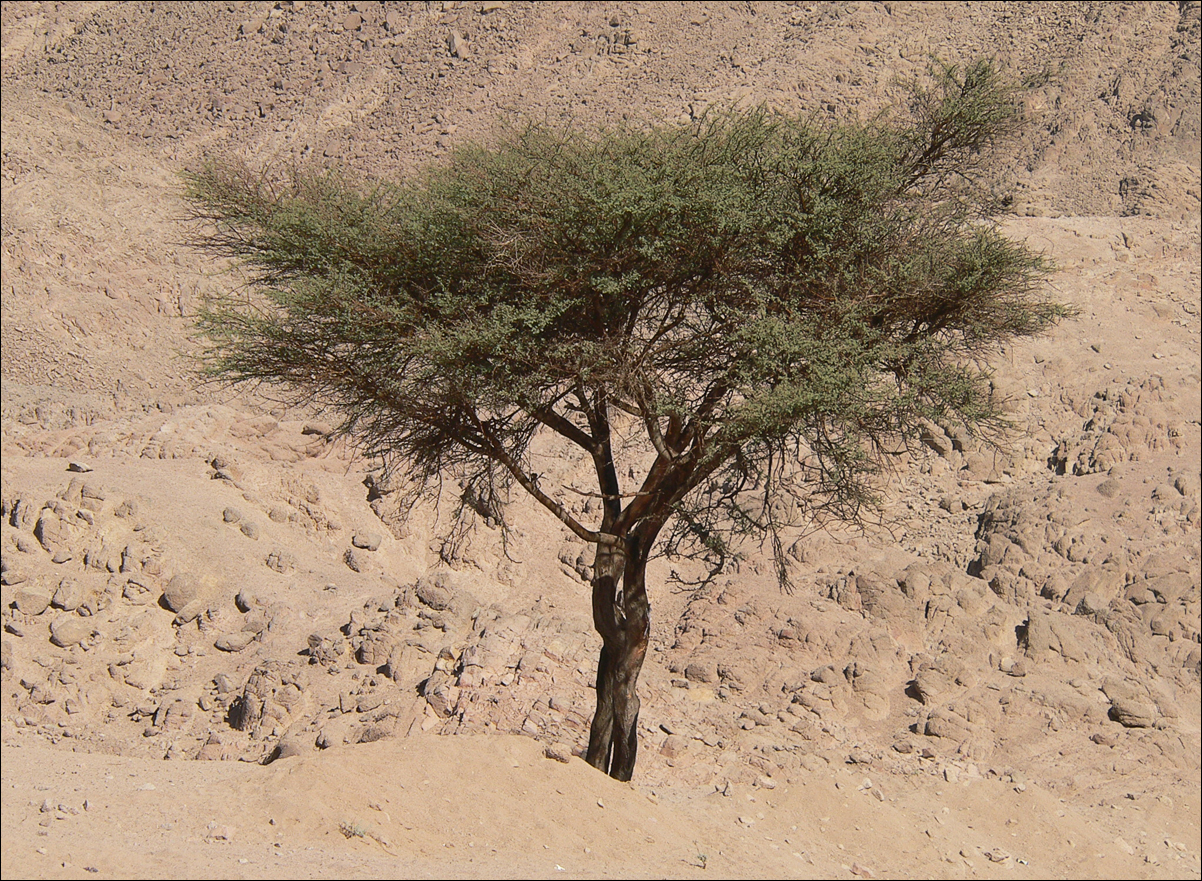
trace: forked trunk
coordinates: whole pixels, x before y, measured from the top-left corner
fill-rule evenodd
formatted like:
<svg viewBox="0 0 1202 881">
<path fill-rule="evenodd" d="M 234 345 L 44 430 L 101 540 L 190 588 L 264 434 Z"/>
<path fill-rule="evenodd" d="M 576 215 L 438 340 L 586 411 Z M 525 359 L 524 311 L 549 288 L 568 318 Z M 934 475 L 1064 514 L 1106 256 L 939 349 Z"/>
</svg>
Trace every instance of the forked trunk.
<svg viewBox="0 0 1202 881">
<path fill-rule="evenodd" d="M 634 538 L 628 541 L 625 556 L 608 549 L 598 551 L 592 590 L 594 624 L 603 641 L 596 677 L 597 708 L 591 727 L 587 762 L 622 782 L 631 780 L 637 754 L 637 723 L 640 704 L 636 691 L 637 680 L 647 652 L 650 631 L 649 608 L 645 585 L 646 549 Z"/>
</svg>

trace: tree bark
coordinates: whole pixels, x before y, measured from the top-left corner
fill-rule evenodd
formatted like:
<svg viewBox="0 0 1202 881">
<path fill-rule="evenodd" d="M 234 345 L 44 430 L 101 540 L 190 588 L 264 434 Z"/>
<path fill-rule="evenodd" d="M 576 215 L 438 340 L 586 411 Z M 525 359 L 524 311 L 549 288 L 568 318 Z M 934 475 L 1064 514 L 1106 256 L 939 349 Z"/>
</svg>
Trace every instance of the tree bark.
<svg viewBox="0 0 1202 881">
<path fill-rule="evenodd" d="M 648 649 L 650 629 L 649 608 L 645 584 L 647 548 L 634 537 L 626 542 L 626 555 L 602 548 L 598 549 L 593 586 L 593 610 L 594 624 L 603 641 L 596 677 L 597 708 L 591 727 L 587 761 L 616 779 L 626 781 L 631 779 L 637 755 L 637 723 L 640 704 L 636 690 L 637 680 Z"/>
</svg>

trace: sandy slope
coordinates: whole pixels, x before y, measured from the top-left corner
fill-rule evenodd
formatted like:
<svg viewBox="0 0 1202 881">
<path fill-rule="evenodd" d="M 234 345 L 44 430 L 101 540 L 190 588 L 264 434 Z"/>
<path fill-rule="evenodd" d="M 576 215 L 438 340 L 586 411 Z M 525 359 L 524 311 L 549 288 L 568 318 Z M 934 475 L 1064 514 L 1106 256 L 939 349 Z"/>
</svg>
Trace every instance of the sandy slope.
<svg viewBox="0 0 1202 881">
<path fill-rule="evenodd" d="M 1049 792 L 980 779 L 956 784 L 877 779 L 851 768 L 819 773 L 770 791 L 735 785 L 725 794 L 660 794 L 603 779 L 577 758 L 566 765 L 544 758 L 538 744 L 526 738 L 491 736 L 452 738 L 422 737 L 355 746 L 271 765 L 168 763 L 59 752 L 36 746 L 4 747 L 4 873 L 6 877 L 160 877 L 399 876 L 412 877 L 840 877 L 850 872 L 866 877 L 1188 877 L 1197 867 L 1189 865 L 1186 818 L 1199 812 L 1196 792 L 1131 794 L 1086 810 L 1070 807 Z M 1146 841 L 1159 866 L 1127 852 Z"/>
</svg>

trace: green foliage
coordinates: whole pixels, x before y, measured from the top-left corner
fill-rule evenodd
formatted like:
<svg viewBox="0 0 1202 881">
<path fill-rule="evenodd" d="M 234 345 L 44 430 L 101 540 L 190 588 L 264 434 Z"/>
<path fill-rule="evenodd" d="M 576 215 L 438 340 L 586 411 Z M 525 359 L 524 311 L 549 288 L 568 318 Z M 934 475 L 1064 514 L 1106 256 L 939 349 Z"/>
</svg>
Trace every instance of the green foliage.
<svg viewBox="0 0 1202 881">
<path fill-rule="evenodd" d="M 279 176 L 211 161 L 187 176 L 187 195 L 202 226 L 194 241 L 213 253 L 238 259 L 251 274 L 250 293 L 211 304 L 199 324 L 211 343 L 205 367 L 214 378 L 279 384 L 340 414 L 344 429 L 372 454 L 403 462 L 420 486 L 457 467 L 477 498 L 497 499 L 516 481 L 588 540 L 636 534 L 652 539 L 675 514 L 675 539 L 690 539 L 717 555 L 727 552 L 720 524 L 771 532 L 783 521 L 822 513 L 856 519 L 873 497 L 874 480 L 885 455 L 915 438 L 923 418 L 984 426 L 1000 419 L 984 360 L 1000 343 L 1046 330 L 1067 311 L 1041 294 L 1046 262 L 999 232 L 993 180 L 1005 138 L 1016 126 L 1014 95 L 990 63 L 944 68 L 912 87 L 908 106 L 871 120 L 837 123 L 727 106 L 687 125 L 625 125 L 596 131 L 529 123 L 404 180 L 364 189 L 334 173 Z M 606 506 L 598 524 L 578 524 L 525 466 L 526 447 L 540 426 L 560 433 L 592 455 Z M 612 418 L 642 425 L 659 458 L 634 490 L 620 487 L 610 445 Z"/>
</svg>

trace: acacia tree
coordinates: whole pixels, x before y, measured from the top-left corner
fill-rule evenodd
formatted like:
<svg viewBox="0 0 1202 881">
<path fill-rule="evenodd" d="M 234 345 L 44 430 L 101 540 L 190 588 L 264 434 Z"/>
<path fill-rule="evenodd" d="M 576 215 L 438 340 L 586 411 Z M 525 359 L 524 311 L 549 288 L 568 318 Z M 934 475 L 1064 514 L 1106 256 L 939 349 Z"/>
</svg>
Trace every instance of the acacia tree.
<svg viewBox="0 0 1202 881">
<path fill-rule="evenodd" d="M 468 496 L 501 514 L 510 488 L 521 487 L 596 551 L 591 588 L 593 620 L 602 641 L 587 761 L 618 779 L 630 780 L 636 758 L 637 681 L 650 638 L 645 569 L 653 548 L 694 546 L 721 558 L 734 530 L 771 536 L 779 573 L 786 577 L 777 529 L 786 521 L 825 513 L 855 520 L 871 502 L 883 460 L 915 437 L 925 418 L 980 427 L 1000 419 L 983 357 L 1007 340 L 1044 331 L 1066 311 L 1041 293 L 1046 267 L 1039 256 L 999 233 L 992 170 L 1015 123 L 1013 93 L 988 61 L 965 67 L 937 66 L 898 109 L 866 122 L 834 122 L 728 107 L 683 125 L 626 125 L 594 131 L 530 123 L 397 182 L 362 188 L 333 173 L 271 175 L 242 164 L 211 161 L 187 176 L 187 194 L 200 225 L 192 241 L 212 253 L 235 258 L 251 272 L 246 288 L 207 307 L 198 324 L 211 342 L 206 369 L 224 381 L 272 383 L 340 415 L 342 430 L 371 455 L 403 464 L 416 489 L 431 489 L 445 473 L 458 473 Z M 554 432 L 582 449 L 594 466 L 599 507 L 590 520 L 574 514 L 564 492 L 530 471 L 529 448 L 538 432 Z M 639 430 L 648 452 L 632 469 L 616 457 L 618 428 Z"/>
</svg>

